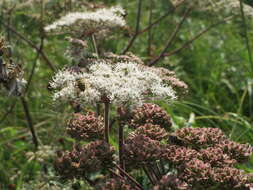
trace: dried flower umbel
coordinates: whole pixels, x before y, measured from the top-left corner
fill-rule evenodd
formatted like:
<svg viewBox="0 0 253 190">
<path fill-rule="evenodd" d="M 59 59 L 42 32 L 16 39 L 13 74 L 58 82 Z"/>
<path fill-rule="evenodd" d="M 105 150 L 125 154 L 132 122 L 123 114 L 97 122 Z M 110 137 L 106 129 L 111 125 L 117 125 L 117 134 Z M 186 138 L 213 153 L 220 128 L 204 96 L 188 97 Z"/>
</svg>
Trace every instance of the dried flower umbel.
<svg viewBox="0 0 253 190">
<path fill-rule="evenodd" d="M 101 117 L 97 117 L 94 112 L 89 112 L 85 115 L 78 113 L 74 114 L 73 117 L 69 120 L 67 128 L 67 133 L 73 138 L 79 140 L 90 141 L 94 140 L 103 139 L 103 130 L 104 132 L 103 120 Z"/>
</svg>

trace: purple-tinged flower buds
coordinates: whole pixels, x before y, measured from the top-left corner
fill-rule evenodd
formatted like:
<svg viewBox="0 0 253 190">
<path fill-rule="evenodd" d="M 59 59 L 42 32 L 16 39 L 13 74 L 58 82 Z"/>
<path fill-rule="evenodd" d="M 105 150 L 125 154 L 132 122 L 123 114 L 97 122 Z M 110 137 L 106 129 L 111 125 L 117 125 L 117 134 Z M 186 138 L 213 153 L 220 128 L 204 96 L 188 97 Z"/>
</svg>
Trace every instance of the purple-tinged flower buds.
<svg viewBox="0 0 253 190">
<path fill-rule="evenodd" d="M 100 117 L 95 116 L 95 113 L 91 112 L 89 112 L 85 115 L 79 113 L 73 114 L 73 116 L 68 123 L 67 132 L 72 138 L 79 140 L 90 141 L 94 140 L 103 139 L 103 133 L 104 129 L 103 124 L 103 119 Z"/>
</svg>

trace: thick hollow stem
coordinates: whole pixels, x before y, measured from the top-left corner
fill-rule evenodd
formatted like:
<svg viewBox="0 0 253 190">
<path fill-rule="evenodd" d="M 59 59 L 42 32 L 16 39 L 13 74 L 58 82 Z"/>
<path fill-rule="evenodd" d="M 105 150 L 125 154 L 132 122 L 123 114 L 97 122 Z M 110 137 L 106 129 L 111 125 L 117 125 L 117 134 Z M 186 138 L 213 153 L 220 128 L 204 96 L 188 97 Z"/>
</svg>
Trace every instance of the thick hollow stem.
<svg viewBox="0 0 253 190">
<path fill-rule="evenodd" d="M 106 142 L 109 143 L 109 103 L 104 103 L 104 137 Z"/>
<path fill-rule="evenodd" d="M 118 143 L 119 141 L 119 156 L 120 166 L 124 171 L 125 169 L 125 164 L 123 158 L 123 153 L 124 149 L 123 151 L 124 139 L 124 123 L 120 121 L 119 122 L 118 137 L 119 138 Z"/>
<path fill-rule="evenodd" d="M 97 116 L 100 116 L 101 112 L 101 106 L 98 102 L 96 105 L 96 112 Z"/>
<path fill-rule="evenodd" d="M 97 46 L 96 40 L 94 35 L 91 36 L 93 47 L 94 45 L 94 50 L 97 55 L 98 56 L 99 56 L 99 52 Z"/>
</svg>

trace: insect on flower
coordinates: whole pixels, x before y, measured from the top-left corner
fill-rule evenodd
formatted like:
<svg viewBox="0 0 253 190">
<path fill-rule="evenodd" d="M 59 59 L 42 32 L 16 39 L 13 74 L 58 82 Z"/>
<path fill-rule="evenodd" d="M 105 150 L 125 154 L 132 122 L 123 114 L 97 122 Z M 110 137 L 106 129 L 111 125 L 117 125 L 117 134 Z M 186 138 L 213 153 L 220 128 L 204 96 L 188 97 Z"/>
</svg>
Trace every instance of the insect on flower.
<svg viewBox="0 0 253 190">
<path fill-rule="evenodd" d="M 86 87 L 86 83 L 85 79 L 82 78 L 77 80 L 77 84 L 78 88 L 82 91 L 85 91 Z"/>
</svg>

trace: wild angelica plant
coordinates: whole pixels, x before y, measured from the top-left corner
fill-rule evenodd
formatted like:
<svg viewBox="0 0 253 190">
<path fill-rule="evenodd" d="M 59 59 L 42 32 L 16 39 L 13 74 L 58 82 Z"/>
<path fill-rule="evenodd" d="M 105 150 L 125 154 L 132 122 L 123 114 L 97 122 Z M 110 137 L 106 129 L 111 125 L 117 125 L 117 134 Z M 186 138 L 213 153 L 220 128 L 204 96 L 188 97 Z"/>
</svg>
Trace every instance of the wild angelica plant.
<svg viewBox="0 0 253 190">
<path fill-rule="evenodd" d="M 136 181 L 132 175 L 135 171 L 143 171 L 147 177 L 141 176 L 149 181 L 146 185 L 149 189 L 159 190 L 166 189 L 213 189 L 217 188 L 228 189 L 249 189 L 253 187 L 252 176 L 236 168 L 236 164 L 246 162 L 252 153 L 252 147 L 231 141 L 217 128 L 187 128 L 171 131 L 171 120 L 167 113 L 157 105 L 145 102 L 155 100 L 174 101 L 178 95 L 187 93 L 187 85 L 175 77 L 174 73 L 164 68 L 146 66 L 141 59 L 131 53 L 123 55 L 117 55 L 113 53 L 108 53 L 104 50 L 98 49 L 97 40 L 113 34 L 111 30 L 120 29 L 126 24 L 123 18 L 124 10 L 119 7 L 108 8 L 86 13 L 71 13 L 45 28 L 47 31 L 56 30 L 66 30 L 70 35 L 69 39 L 70 45 L 66 52 L 78 65 L 66 67 L 56 73 L 49 85 L 50 89 L 54 91 L 53 97 L 54 101 L 68 103 L 74 107 L 75 113 L 68 123 L 67 133 L 78 142 L 71 151 L 60 151 L 55 161 L 55 169 L 63 179 L 84 179 L 95 189 L 144 189 L 141 181 Z M 110 130 L 109 125 L 110 111 L 113 107 L 117 109 L 118 129 L 118 150 L 110 144 Z M 84 107 L 88 105 L 97 108 L 97 113 L 89 112 L 84 114 Z M 100 104 L 104 104 L 104 114 L 102 119 L 100 112 Z M 92 179 L 91 176 L 99 173 L 104 177 Z M 89 41 L 93 46 L 95 52 L 89 52 Z M 126 127 L 133 131 L 128 134 L 123 133 Z M 82 141 L 90 142 L 83 146 Z"/>
</svg>

